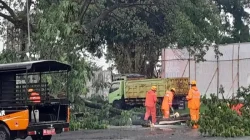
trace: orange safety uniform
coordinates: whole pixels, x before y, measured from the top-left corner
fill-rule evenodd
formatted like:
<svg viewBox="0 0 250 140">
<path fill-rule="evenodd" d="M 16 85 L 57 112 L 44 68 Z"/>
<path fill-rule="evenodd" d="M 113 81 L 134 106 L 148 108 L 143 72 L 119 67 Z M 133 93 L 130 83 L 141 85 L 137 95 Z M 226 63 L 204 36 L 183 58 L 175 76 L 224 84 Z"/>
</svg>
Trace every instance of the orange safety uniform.
<svg viewBox="0 0 250 140">
<path fill-rule="evenodd" d="M 39 93 L 35 92 L 33 89 L 29 89 L 29 91 L 28 91 L 30 94 L 30 99 L 29 97 L 30 101 L 32 101 L 34 103 L 40 103 L 41 102 L 41 98 Z"/>
<path fill-rule="evenodd" d="M 190 109 L 190 113 L 191 121 L 195 121 L 193 122 L 197 123 L 199 119 L 200 102 L 200 92 L 199 92 L 197 87 L 196 86 L 196 81 L 195 84 L 192 85 L 191 88 L 189 91 L 188 96 L 187 94 L 186 98 L 188 101 L 188 108 Z M 198 126 L 199 125 L 195 124 L 193 126 L 194 129 L 198 128 Z"/>
<path fill-rule="evenodd" d="M 144 120 L 148 120 L 149 116 L 152 116 L 152 122 L 153 124 L 156 123 L 156 103 L 157 101 L 156 88 L 157 87 L 153 86 L 150 91 L 147 92 L 146 97 L 145 103 L 146 111 L 145 115 Z"/>
<path fill-rule="evenodd" d="M 163 113 L 163 117 L 165 118 L 169 118 L 170 116 L 170 107 L 172 107 L 173 95 L 174 97 L 174 95 L 172 91 L 167 91 L 163 99 L 162 105 L 161 108 Z"/>
</svg>

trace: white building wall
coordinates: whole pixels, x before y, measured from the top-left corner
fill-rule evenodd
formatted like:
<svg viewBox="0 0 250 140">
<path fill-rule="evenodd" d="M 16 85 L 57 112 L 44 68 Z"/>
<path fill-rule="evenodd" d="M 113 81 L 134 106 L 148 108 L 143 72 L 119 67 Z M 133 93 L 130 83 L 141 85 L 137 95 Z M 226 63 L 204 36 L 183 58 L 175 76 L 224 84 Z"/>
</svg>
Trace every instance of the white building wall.
<svg viewBox="0 0 250 140">
<path fill-rule="evenodd" d="M 224 85 L 225 94 L 223 94 L 227 97 L 231 97 L 233 92 L 234 93 L 237 91 L 238 85 L 237 67 L 238 65 L 238 46 L 239 48 L 239 86 L 248 86 L 250 83 L 250 43 L 240 43 L 242 44 L 237 44 L 219 45 L 219 51 L 224 55 L 219 57 L 219 85 Z M 203 95 L 213 93 L 217 93 L 217 60 L 215 57 L 214 47 L 210 47 L 205 56 L 203 57 L 208 61 L 196 63 L 191 60 L 190 63 L 190 79 L 197 79 L 197 85 L 199 89 Z M 188 60 L 189 56 L 187 50 L 167 49 L 162 49 L 162 77 L 189 77 L 189 65 Z"/>
</svg>

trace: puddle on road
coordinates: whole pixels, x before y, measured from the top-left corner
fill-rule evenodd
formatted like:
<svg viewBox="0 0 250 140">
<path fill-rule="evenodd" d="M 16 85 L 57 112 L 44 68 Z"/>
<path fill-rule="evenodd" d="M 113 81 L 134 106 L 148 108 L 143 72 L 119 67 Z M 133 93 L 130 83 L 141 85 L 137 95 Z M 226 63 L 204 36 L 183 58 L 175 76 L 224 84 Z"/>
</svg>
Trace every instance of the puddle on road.
<svg viewBox="0 0 250 140">
<path fill-rule="evenodd" d="M 197 130 L 199 129 L 190 129 L 188 132 L 187 130 L 185 134 L 191 137 L 200 137 L 201 136 L 199 131 Z"/>
<path fill-rule="evenodd" d="M 156 127 L 154 128 L 150 128 L 150 131 L 146 132 L 146 135 L 155 135 L 164 134 L 169 135 L 167 134 L 172 135 L 175 131 L 175 130 L 171 128 L 163 127 L 157 127 L 159 128 Z"/>
<path fill-rule="evenodd" d="M 198 129 L 192 129 L 188 127 L 182 126 L 178 125 L 180 126 L 172 125 L 173 126 L 169 125 L 157 125 L 156 127 L 148 129 L 151 131 L 146 132 L 146 135 L 161 135 L 161 134 L 170 136 L 172 135 L 176 135 L 177 133 L 177 135 L 181 134 L 185 135 L 189 137 L 197 138 L 200 137 L 200 133 L 199 133 Z"/>
</svg>

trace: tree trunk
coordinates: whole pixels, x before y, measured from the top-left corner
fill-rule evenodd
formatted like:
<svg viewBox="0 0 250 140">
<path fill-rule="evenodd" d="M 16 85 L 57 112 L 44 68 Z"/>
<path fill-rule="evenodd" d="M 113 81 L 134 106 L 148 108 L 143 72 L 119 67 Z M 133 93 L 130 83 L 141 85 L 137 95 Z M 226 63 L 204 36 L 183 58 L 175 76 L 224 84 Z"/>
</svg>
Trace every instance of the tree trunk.
<svg viewBox="0 0 250 140">
<path fill-rule="evenodd" d="M 86 106 L 91 108 L 98 109 L 102 109 L 103 105 L 98 103 L 94 103 L 88 100 L 84 99 L 81 100 L 85 103 Z M 122 112 L 123 111 L 115 108 L 111 108 L 108 110 L 112 113 L 116 114 L 117 115 L 121 115 Z"/>
</svg>

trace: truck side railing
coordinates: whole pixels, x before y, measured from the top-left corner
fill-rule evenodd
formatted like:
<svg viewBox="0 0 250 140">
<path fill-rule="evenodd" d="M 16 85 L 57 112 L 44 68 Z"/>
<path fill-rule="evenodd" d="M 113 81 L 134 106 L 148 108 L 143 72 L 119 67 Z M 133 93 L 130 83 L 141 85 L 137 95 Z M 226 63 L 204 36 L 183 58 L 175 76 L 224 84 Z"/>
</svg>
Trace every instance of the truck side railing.
<svg viewBox="0 0 250 140">
<path fill-rule="evenodd" d="M 40 93 L 39 94 L 41 98 L 41 103 L 46 103 L 44 102 L 49 101 L 54 98 L 52 97 L 54 96 L 50 96 L 50 91 L 49 86 L 47 82 L 39 83 L 18 84 L 17 83 L 16 85 L 14 80 L 12 81 L 2 81 L 0 82 L 1 86 L 0 93 L 0 107 L 5 106 L 23 106 L 28 105 L 33 103 L 29 100 L 30 95 L 31 94 L 27 92 L 29 88 L 35 89 L 33 90 L 38 93 Z"/>
</svg>

